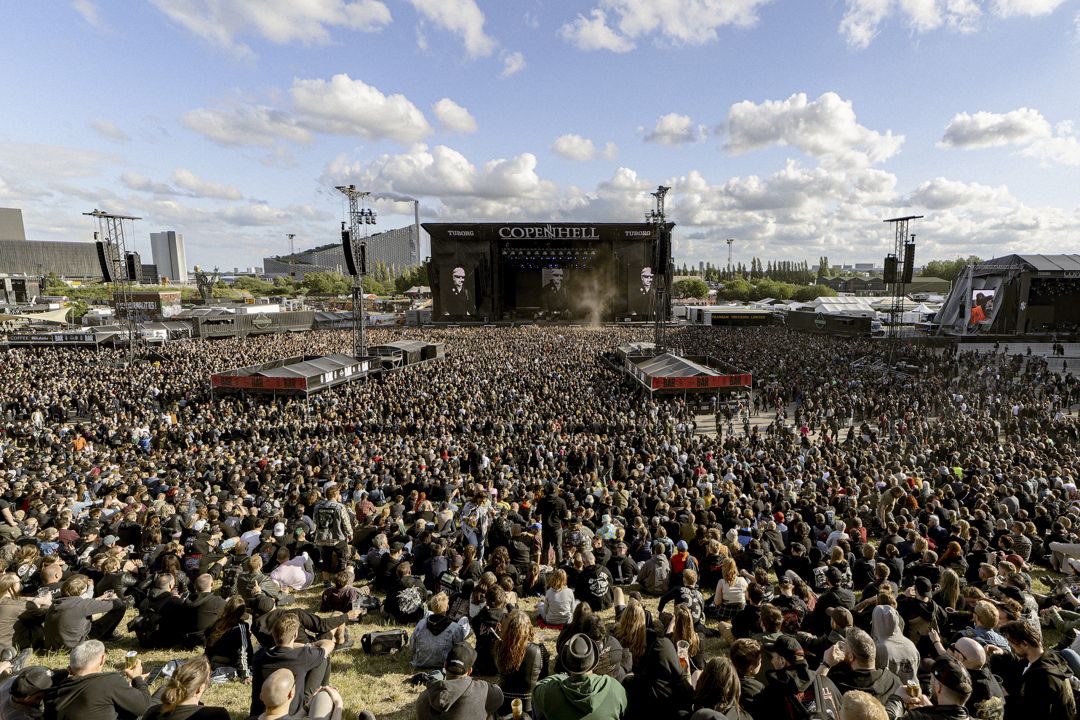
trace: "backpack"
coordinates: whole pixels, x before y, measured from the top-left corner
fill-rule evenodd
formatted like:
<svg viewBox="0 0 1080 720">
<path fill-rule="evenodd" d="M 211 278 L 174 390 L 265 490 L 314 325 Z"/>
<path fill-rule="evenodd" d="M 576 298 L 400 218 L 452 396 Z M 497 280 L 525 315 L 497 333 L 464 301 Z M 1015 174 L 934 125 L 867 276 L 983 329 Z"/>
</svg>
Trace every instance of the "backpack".
<svg viewBox="0 0 1080 720">
<path fill-rule="evenodd" d="M 315 509 L 314 514 L 315 531 L 314 540 L 316 544 L 336 544 L 345 539 L 340 514 L 338 508 L 329 504 L 323 504 Z"/>
<path fill-rule="evenodd" d="M 408 640 L 408 633 L 404 630 L 392 630 L 388 631 L 378 631 L 366 633 L 361 637 L 361 646 L 366 654 L 373 655 L 386 655 L 404 648 Z"/>
</svg>

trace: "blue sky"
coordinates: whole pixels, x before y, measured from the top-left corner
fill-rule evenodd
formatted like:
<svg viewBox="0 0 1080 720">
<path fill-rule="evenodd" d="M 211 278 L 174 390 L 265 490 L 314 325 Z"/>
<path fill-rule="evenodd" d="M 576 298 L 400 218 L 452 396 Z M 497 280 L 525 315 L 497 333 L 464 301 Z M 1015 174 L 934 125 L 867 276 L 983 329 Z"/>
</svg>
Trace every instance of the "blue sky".
<svg viewBox="0 0 1080 720">
<path fill-rule="evenodd" d="M 263 256 L 284 251 L 288 232 L 303 246 L 335 242 L 344 207 L 333 185 L 350 183 L 382 195 L 419 198 L 425 221 L 638 221 L 651 206 L 650 190 L 670 184 L 668 212 L 676 226 L 676 261 L 724 263 L 727 237 L 735 238 L 735 258 L 879 261 L 893 237 L 881 219 L 899 214 L 925 214 L 915 226 L 921 259 L 1028 252 L 1076 252 L 1080 222 L 1080 0 L 208 0 L 94 1 L 4 4 L 0 35 L 6 109 L 0 116 L 0 206 L 22 207 L 30 239 L 88 240 L 94 227 L 81 213 L 96 208 L 144 217 L 134 226 L 137 248 L 149 256 L 148 233 L 166 228 L 185 233 L 189 263 L 224 267 L 260 265 Z M 410 223 L 411 203 L 374 200 L 381 229 Z"/>
</svg>

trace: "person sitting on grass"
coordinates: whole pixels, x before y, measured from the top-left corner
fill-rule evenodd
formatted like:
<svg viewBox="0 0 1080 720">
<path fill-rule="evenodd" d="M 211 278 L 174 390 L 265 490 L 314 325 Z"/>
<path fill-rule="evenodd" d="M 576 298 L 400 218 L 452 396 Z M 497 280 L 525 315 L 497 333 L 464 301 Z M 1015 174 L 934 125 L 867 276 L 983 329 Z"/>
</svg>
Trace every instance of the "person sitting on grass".
<svg viewBox="0 0 1080 720">
<path fill-rule="evenodd" d="M 139 718 L 145 714 L 152 702 L 143 672 L 141 661 L 137 659 L 134 666 L 121 672 L 105 672 L 106 653 L 104 644 L 99 640 L 87 640 L 77 645 L 70 653 L 67 677 L 53 684 L 46 696 L 44 716 L 52 720 L 87 720 L 105 718 Z"/>
<path fill-rule="evenodd" d="M 210 683 L 210 664 L 205 656 L 201 655 L 187 661 L 180 666 L 166 684 L 161 695 L 161 704 L 151 706 L 141 720 L 229 720 L 230 715 L 224 707 L 203 706 L 201 700 Z"/>
<path fill-rule="evenodd" d="M 449 598 L 445 593 L 439 592 L 428 601 L 429 615 L 418 622 L 410 638 L 411 665 L 418 670 L 438 670 L 444 666 L 450 651 L 454 645 L 463 642 L 472 631 L 466 616 L 455 622 L 447 615 L 449 608 Z"/>
<path fill-rule="evenodd" d="M 261 697 L 266 709 L 258 716 L 256 720 L 341 720 L 343 713 L 343 702 L 339 692 L 333 687 L 321 687 L 313 697 L 305 714 L 293 714 L 289 711 L 296 692 L 296 687 L 293 675 L 288 669 L 282 668 L 271 673 L 264 682 L 261 692 Z M 357 720 L 375 720 L 375 716 L 370 711 L 364 710 L 358 713 Z"/>
<path fill-rule="evenodd" d="M 455 720 L 485 720 L 496 713 L 503 703 L 504 698 L 502 690 L 496 685 L 472 678 L 473 666 L 477 656 L 475 650 L 466 643 L 457 643 L 450 649 L 445 666 L 445 677 L 430 684 L 416 701 L 416 720 L 436 720 L 444 718 Z"/>
</svg>

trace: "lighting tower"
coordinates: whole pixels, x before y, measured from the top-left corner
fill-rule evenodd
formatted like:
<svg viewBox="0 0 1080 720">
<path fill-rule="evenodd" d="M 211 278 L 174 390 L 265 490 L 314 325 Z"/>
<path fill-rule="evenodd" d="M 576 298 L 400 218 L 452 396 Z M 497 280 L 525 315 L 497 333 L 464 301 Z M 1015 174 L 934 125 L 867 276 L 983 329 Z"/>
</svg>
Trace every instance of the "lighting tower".
<svg viewBox="0 0 1080 720">
<path fill-rule="evenodd" d="M 883 222 L 894 224 L 894 250 L 893 255 L 896 260 L 896 276 L 891 288 L 892 300 L 889 311 L 890 326 L 888 331 L 889 347 L 889 367 L 892 367 L 896 349 L 901 337 L 905 295 L 904 268 L 913 266 L 914 240 L 914 235 L 910 236 L 911 240 L 908 244 L 908 230 L 910 221 L 920 219 L 925 216 L 906 216 L 887 219 Z M 906 256 L 910 248 L 911 256 Z"/>
<path fill-rule="evenodd" d="M 348 198 L 349 206 L 349 223 L 353 261 L 358 272 L 353 277 L 352 295 L 353 309 L 353 354 L 357 359 L 367 355 L 367 348 L 363 299 L 363 278 L 366 273 L 365 261 L 368 226 L 376 224 L 376 215 L 373 209 L 363 207 L 371 193 L 357 190 L 354 184 L 346 186 L 336 186 L 336 189 Z"/>
<path fill-rule="evenodd" d="M 654 226 L 656 231 L 653 265 L 655 294 L 654 299 L 654 344 L 657 355 L 666 351 L 666 327 L 671 313 L 670 302 L 671 267 L 672 263 L 670 240 L 672 236 L 665 217 L 665 197 L 670 187 L 658 186 L 657 190 L 651 194 L 656 200 L 656 208 L 646 214 L 646 222 Z"/>
<path fill-rule="evenodd" d="M 113 214 L 96 209 L 82 214 L 98 219 L 98 235 L 104 244 L 106 257 L 112 279 L 112 294 L 118 318 L 121 312 L 126 312 L 126 329 L 128 334 L 127 359 L 130 363 L 143 354 L 144 346 L 143 338 L 138 330 L 138 317 L 132 301 L 132 287 L 136 279 L 129 275 L 126 260 L 128 251 L 123 221 L 133 222 L 142 218 Z"/>
<path fill-rule="evenodd" d="M 730 272 L 732 268 L 732 247 L 735 241 L 734 238 L 727 238 L 726 242 L 728 249 L 727 270 Z"/>
</svg>

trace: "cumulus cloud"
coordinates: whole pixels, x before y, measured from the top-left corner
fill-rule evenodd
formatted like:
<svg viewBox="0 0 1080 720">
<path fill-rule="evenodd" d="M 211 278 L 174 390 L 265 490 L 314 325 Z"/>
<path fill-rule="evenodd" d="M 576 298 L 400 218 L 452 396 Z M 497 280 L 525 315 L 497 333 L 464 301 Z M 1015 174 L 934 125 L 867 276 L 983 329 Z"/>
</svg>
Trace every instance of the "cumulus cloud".
<svg viewBox="0 0 1080 720">
<path fill-rule="evenodd" d="M 689 116 L 672 112 L 664 115 L 659 118 L 654 128 L 643 137 L 646 142 L 672 146 L 679 146 L 684 144 L 697 142 L 703 139 L 705 135 L 705 128 L 700 125 L 696 125 Z"/>
<path fill-rule="evenodd" d="M 554 153 L 565 159 L 576 161 L 588 161 L 600 158 L 611 160 L 617 155 L 617 148 L 614 143 L 609 142 L 600 150 L 592 140 L 577 134 L 564 134 L 556 139 L 551 148 Z"/>
<path fill-rule="evenodd" d="M 882 27 L 890 17 L 896 16 L 914 33 L 924 33 L 943 29 L 960 33 L 970 33 L 978 30 L 983 17 L 987 14 L 1000 19 L 1019 17 L 1035 17 L 1048 14 L 1057 9 L 1066 0 L 846 0 L 847 8 L 840 25 L 840 32 L 852 47 L 860 49 L 867 47 L 879 33 Z"/>
<path fill-rule="evenodd" d="M 1080 142 L 1075 135 L 1060 135 L 1050 138 L 1045 138 L 1037 140 L 1021 151 L 1021 155 L 1037 159 L 1045 166 L 1058 165 L 1075 167 L 1080 166 Z"/>
<path fill-rule="evenodd" d="M 1071 122 L 1063 122 L 1053 128 L 1044 116 L 1037 109 L 1021 108 L 1005 113 L 977 112 L 973 114 L 958 113 L 947 126 L 940 146 L 948 148 L 975 149 L 1010 145 L 1020 147 L 1019 154 L 1037 160 L 1043 165 L 1080 166 L 1080 144 Z"/>
<path fill-rule="evenodd" d="M 117 142 L 127 142 L 131 139 L 129 135 L 110 120 L 98 118 L 100 119 L 93 119 L 90 123 L 90 127 L 101 136 Z"/>
<path fill-rule="evenodd" d="M 427 20 L 439 28 L 461 37 L 469 57 L 474 59 L 491 55 L 498 43 L 484 31 L 485 16 L 474 0 L 409 0 L 416 10 Z"/>
<path fill-rule="evenodd" d="M 823 161 L 861 164 L 878 164 L 896 155 L 904 142 L 904 136 L 893 134 L 891 130 L 883 133 L 869 129 L 859 124 L 850 101 L 845 101 L 834 92 L 828 92 L 811 102 L 803 92 L 781 101 L 771 100 L 758 104 L 748 101 L 737 103 L 730 108 L 726 124 L 728 139 L 725 149 L 734 153 L 743 153 L 770 145 L 792 146 Z"/>
<path fill-rule="evenodd" d="M 243 195 L 234 185 L 226 185 L 203 179 L 188 169 L 179 168 L 173 172 L 170 182 L 155 181 L 135 172 L 126 172 L 121 175 L 121 183 L 130 190 L 163 196 L 178 196 L 205 199 L 234 200 L 243 200 Z"/>
<path fill-rule="evenodd" d="M 633 48 L 637 40 L 651 37 L 660 42 L 679 45 L 702 45 L 716 40 L 718 29 L 728 26 L 751 27 L 757 22 L 759 8 L 770 0 L 697 0 L 693 2 L 679 2 L 652 0 L 600 0 L 597 7 L 592 9 L 588 15 L 579 14 L 575 19 L 563 25 L 559 33 L 563 38 L 580 49 L 625 52 Z"/>
<path fill-rule="evenodd" d="M 1037 109 L 1021 108 L 1004 114 L 981 111 L 973 114 L 963 113 L 956 114 L 946 127 L 940 146 L 950 148 L 977 148 L 1027 143 L 1039 138 L 1048 137 L 1051 133 L 1050 124 Z"/>
<path fill-rule="evenodd" d="M 467 109 L 448 98 L 444 98 L 433 104 L 433 113 L 441 126 L 450 131 L 462 133 L 472 133 L 477 131 L 477 122 Z"/>
<path fill-rule="evenodd" d="M 331 38 L 331 30 L 337 28 L 365 32 L 379 31 L 391 22 L 391 12 L 381 0 L 305 0 L 301 3 L 290 0 L 151 0 L 153 5 L 175 23 L 206 41 L 242 56 L 253 55 L 249 46 L 238 38 L 242 36 L 254 36 L 278 44 L 297 42 L 305 44 L 327 44 Z"/>
<path fill-rule="evenodd" d="M 526 63 L 524 56 L 521 52 L 506 53 L 503 58 L 503 69 L 500 73 L 500 78 L 506 78 L 516 74 L 525 69 Z"/>
<path fill-rule="evenodd" d="M 1005 18 L 1017 16 L 1036 17 L 1050 14 L 1063 4 L 1066 0 L 994 0 L 993 5 L 995 13 L 999 16 Z"/>
<path fill-rule="evenodd" d="M 432 133 L 432 129 L 422 112 L 402 94 L 387 95 L 360 80 L 351 78 L 346 74 L 336 74 L 328 81 L 320 79 L 298 79 L 294 81 L 291 92 L 294 108 L 305 126 L 317 131 L 357 136 L 372 140 L 387 138 L 403 143 L 417 142 Z"/>
<path fill-rule="evenodd" d="M 579 14 L 577 18 L 561 27 L 559 33 L 562 38 L 579 49 L 587 51 L 602 50 L 619 53 L 624 53 L 634 49 L 635 43 L 628 38 L 623 36 L 608 26 L 606 13 L 600 9 L 593 9 L 588 16 Z"/>
<path fill-rule="evenodd" d="M 943 177 L 937 177 L 922 183 L 906 197 L 906 205 L 933 210 L 941 210 L 970 205 L 1015 205 L 1015 201 L 1004 186 L 993 187 L 981 184 L 950 180 Z"/>
<path fill-rule="evenodd" d="M 279 141 L 307 143 L 312 140 L 311 132 L 299 125 L 294 117 L 287 112 L 263 106 L 254 105 L 231 108 L 198 108 L 182 115 L 182 124 L 189 129 L 199 133 L 216 143 L 225 146 L 272 146 Z"/>
</svg>

